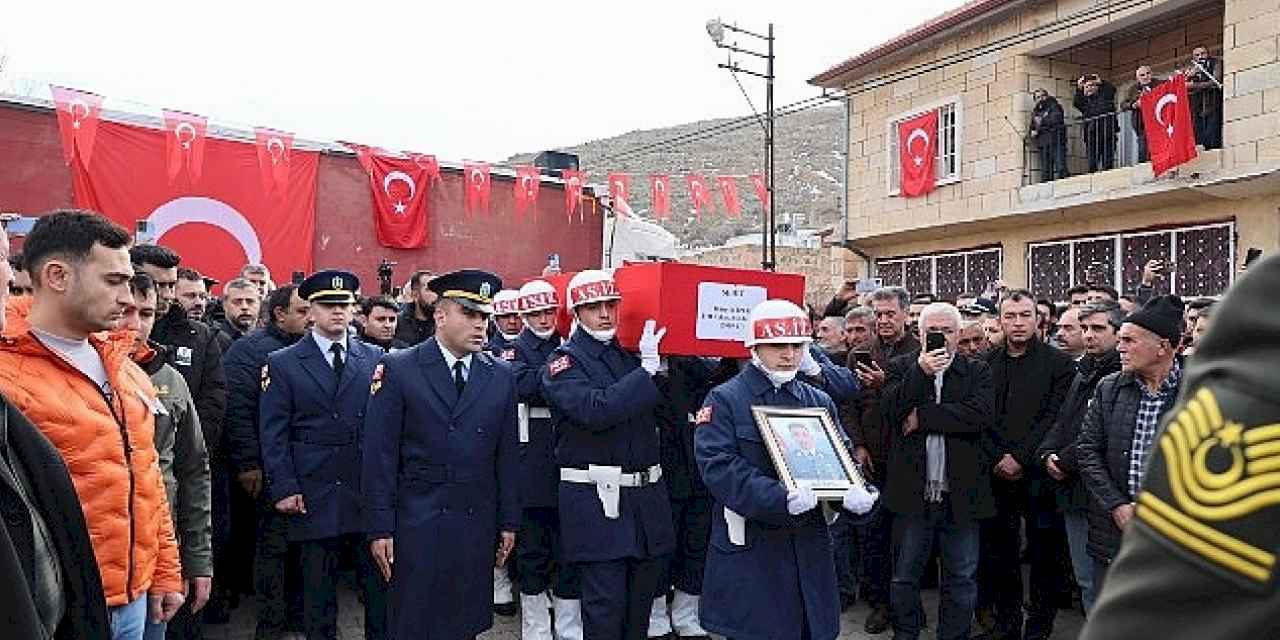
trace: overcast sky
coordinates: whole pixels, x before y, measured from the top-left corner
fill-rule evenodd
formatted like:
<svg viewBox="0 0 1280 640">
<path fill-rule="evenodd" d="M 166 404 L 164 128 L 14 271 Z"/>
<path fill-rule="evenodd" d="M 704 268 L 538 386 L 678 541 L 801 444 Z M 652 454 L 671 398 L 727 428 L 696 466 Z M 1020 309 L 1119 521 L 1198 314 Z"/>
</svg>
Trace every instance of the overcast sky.
<svg viewBox="0 0 1280 640">
<path fill-rule="evenodd" d="M 162 107 L 198 112 L 221 124 L 270 126 L 321 140 L 345 139 L 384 147 L 433 153 L 446 160 L 499 160 L 518 152 L 554 148 L 631 131 L 747 113 L 746 102 L 728 73 L 715 67 L 726 55 L 708 39 L 703 23 L 714 15 L 756 31 L 775 22 L 779 106 L 818 93 L 805 80 L 848 57 L 960 4 L 963 0 L 921 0 L 820 2 L 763 0 L 618 2 L 446 1 L 333 3 L 341 9 L 323 10 L 323 4 L 266 0 L 211 3 L 159 2 L 14 2 L 6 5 L 0 25 L 0 54 L 7 54 L 8 66 L 2 85 L 48 98 L 47 81 L 92 91 L 107 97 L 106 107 L 155 113 Z M 742 81 L 758 108 L 763 109 L 763 81 L 743 75 Z M 739 36 L 740 46 L 763 48 L 763 43 Z M 764 68 L 753 58 L 742 58 L 743 66 Z"/>
</svg>

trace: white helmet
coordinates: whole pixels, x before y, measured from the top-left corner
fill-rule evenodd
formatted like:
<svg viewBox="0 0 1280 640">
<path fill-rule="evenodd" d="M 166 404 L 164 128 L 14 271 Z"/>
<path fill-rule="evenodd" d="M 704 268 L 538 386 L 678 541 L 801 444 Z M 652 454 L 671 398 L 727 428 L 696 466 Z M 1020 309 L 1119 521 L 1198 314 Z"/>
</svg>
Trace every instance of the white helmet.
<svg viewBox="0 0 1280 640">
<path fill-rule="evenodd" d="M 512 289 L 502 289 L 493 298 L 492 304 L 493 308 L 493 315 L 498 316 L 513 315 L 519 313 L 519 302 L 520 296 L 519 291 Z"/>
<path fill-rule="evenodd" d="M 554 286 L 543 280 L 532 280 L 521 287 L 519 291 L 519 310 L 522 314 L 558 308 L 559 304 L 557 292 Z"/>
<path fill-rule="evenodd" d="M 756 305 L 749 315 L 744 343 L 748 349 L 760 344 L 788 344 L 797 343 L 806 344 L 812 342 L 812 330 L 808 314 L 800 307 L 788 300 L 767 300 Z"/>
<path fill-rule="evenodd" d="M 570 309 L 575 309 L 580 305 L 610 300 L 621 300 L 621 295 L 618 291 L 613 277 L 607 272 L 600 270 L 585 270 L 576 274 L 570 281 L 566 290 L 566 295 Z"/>
</svg>

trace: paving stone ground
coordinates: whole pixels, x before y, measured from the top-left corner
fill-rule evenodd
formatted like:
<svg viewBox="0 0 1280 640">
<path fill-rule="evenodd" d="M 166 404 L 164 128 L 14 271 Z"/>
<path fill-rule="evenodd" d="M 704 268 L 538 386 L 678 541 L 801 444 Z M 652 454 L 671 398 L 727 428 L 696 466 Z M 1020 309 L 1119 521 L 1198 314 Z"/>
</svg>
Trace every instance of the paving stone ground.
<svg viewBox="0 0 1280 640">
<path fill-rule="evenodd" d="M 206 640 L 252 640 L 255 622 L 252 599 L 243 602 L 233 613 L 231 624 L 205 627 Z M 363 640 L 363 619 L 359 604 L 354 593 L 342 587 L 340 591 L 339 640 Z M 842 615 L 840 640 L 890 640 L 892 632 L 873 636 L 863 632 L 863 625 L 870 611 L 866 605 L 860 602 Z M 1074 640 L 1078 635 L 1083 623 L 1082 615 L 1073 611 L 1061 611 L 1051 640 Z M 491 630 L 480 636 L 480 640 L 518 640 L 520 636 L 519 618 L 495 616 L 495 624 Z M 924 603 L 931 623 L 937 619 L 938 589 L 923 591 Z M 921 638 L 932 638 L 934 629 L 929 628 Z M 290 640 L 304 640 L 300 633 Z"/>
</svg>

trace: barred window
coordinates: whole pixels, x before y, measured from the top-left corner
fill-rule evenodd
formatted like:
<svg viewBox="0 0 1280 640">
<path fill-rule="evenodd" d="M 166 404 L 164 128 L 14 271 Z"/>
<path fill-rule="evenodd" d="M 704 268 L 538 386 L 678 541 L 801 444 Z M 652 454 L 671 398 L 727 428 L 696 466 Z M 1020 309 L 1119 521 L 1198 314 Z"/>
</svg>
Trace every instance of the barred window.
<svg viewBox="0 0 1280 640">
<path fill-rule="evenodd" d="M 913 295 L 933 293 L 942 299 L 953 300 L 964 294 L 981 294 L 990 283 L 1001 278 L 1002 249 L 998 247 L 988 247 L 925 255 L 877 259 L 877 275 L 885 286 L 903 286 Z"/>
<path fill-rule="evenodd" d="M 1029 244 L 1027 255 L 1031 288 L 1037 295 L 1064 302 L 1066 289 L 1078 284 L 1095 283 L 1110 285 L 1123 293 L 1134 294 L 1140 282 L 1143 268 L 1149 260 L 1160 260 L 1166 265 L 1165 276 L 1155 282 L 1156 294 L 1173 292 L 1183 296 L 1215 296 L 1223 294 L 1233 280 L 1235 259 L 1234 222 L 1224 222 L 1182 227 L 1138 231 Z"/>
<path fill-rule="evenodd" d="M 935 168 L 936 184 L 941 185 L 960 181 L 960 132 L 962 121 L 962 107 L 958 98 L 950 98 L 943 102 L 925 109 L 899 114 L 888 121 L 886 132 L 887 165 L 886 169 L 889 195 L 898 195 L 900 191 L 900 166 L 898 154 L 898 124 L 903 121 L 915 117 L 932 109 L 938 111 L 939 132 Z"/>
</svg>

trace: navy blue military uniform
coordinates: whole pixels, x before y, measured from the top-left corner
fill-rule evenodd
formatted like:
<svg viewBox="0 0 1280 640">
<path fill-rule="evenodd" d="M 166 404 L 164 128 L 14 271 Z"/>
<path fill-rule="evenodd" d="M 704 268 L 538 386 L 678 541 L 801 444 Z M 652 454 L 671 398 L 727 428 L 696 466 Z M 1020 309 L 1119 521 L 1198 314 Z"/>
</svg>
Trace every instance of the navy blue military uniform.
<svg viewBox="0 0 1280 640">
<path fill-rule="evenodd" d="M 491 601 L 496 540 L 500 531 L 517 532 L 520 521 L 517 476 L 519 469 L 515 378 L 509 365 L 484 352 L 470 354 L 463 385 L 461 393 L 436 337 L 414 347 L 386 355 L 373 375 L 365 436 L 363 477 L 369 540 L 393 538 L 395 552 L 390 585 L 389 621 L 391 638 L 402 640 L 468 639 L 492 627 Z M 469 271 L 443 275 L 429 282 L 433 291 L 442 285 L 442 299 L 455 298 L 451 293 L 471 295 L 455 299 L 466 307 L 484 311 L 501 285 L 494 276 Z"/>
<path fill-rule="evenodd" d="M 787 511 L 787 489 L 780 481 L 752 413 L 752 406 L 824 407 L 838 423 L 837 410 L 829 395 L 801 380 L 790 381 L 778 388 L 755 366 L 746 366 L 734 379 L 712 390 L 699 414 L 695 437 L 695 456 L 704 481 L 713 498 L 710 539 L 701 602 L 701 625 L 710 632 L 742 640 L 833 639 L 839 634 L 839 601 L 830 536 L 821 508 L 794 516 Z M 740 545 L 730 540 L 725 509 L 745 518 L 745 538 Z"/>
<path fill-rule="evenodd" d="M 561 481 L 558 492 L 562 546 L 566 561 L 577 564 L 582 586 L 583 636 L 594 639 L 645 638 L 649 611 L 661 577 L 663 558 L 674 550 L 674 533 L 665 482 L 660 478 L 655 482 L 620 488 L 617 518 L 607 518 L 595 484 Z M 624 351 L 615 339 L 604 344 L 583 331 L 577 331 L 553 353 L 543 378 L 544 396 L 550 405 L 556 432 L 556 461 L 562 469 L 588 470 L 591 465 L 619 467 L 625 474 L 644 474 L 660 463 L 656 416 L 661 397 L 652 376 L 641 367 L 637 357 Z"/>
<path fill-rule="evenodd" d="M 259 419 L 268 501 L 273 504 L 294 495 L 302 495 L 306 511 L 287 516 L 288 538 L 300 544 L 304 590 L 304 626 L 309 638 L 332 639 L 337 637 L 336 583 L 333 578 L 341 554 L 355 552 L 365 596 L 365 638 L 385 638 L 385 591 L 363 542 L 364 520 L 361 503 L 361 441 L 369 387 L 381 350 L 352 339 L 331 343 L 341 350 L 330 362 L 318 343 L 322 338 L 313 332 L 289 347 L 270 353 L 263 374 Z M 349 304 L 359 283 L 352 274 L 325 270 L 311 276 L 299 288 L 299 294 L 315 304 Z"/>
<path fill-rule="evenodd" d="M 543 391 L 543 379 L 549 357 L 563 343 L 557 332 L 543 340 L 527 328 L 511 343 L 514 356 L 510 363 L 516 377 L 519 402 L 527 408 L 527 423 L 520 426 L 520 476 L 522 520 L 517 549 L 521 593 L 537 596 L 551 586 L 557 598 L 574 600 L 581 598 L 581 589 L 575 571 L 563 561 L 560 549 L 560 527 L 557 496 L 559 480 L 555 457 L 555 432 Z"/>
<path fill-rule="evenodd" d="M 494 332 L 486 346 L 485 350 L 500 359 L 510 362 L 514 360 L 516 356 L 514 345 L 518 340 L 508 340 L 499 332 Z"/>
</svg>

